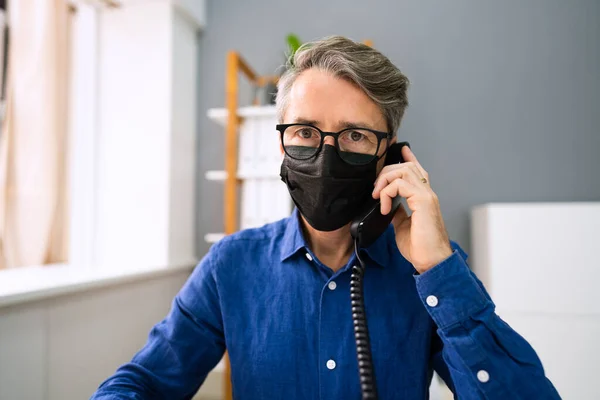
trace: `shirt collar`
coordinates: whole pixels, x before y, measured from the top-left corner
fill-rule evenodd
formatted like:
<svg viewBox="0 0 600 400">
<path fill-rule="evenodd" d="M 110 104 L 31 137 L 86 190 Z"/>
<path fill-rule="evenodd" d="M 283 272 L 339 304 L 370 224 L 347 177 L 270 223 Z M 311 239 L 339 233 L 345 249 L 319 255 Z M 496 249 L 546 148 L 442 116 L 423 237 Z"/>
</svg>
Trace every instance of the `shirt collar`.
<svg viewBox="0 0 600 400">
<path fill-rule="evenodd" d="M 398 250 L 395 239 L 395 232 L 393 226 L 390 224 L 384 233 L 373 243 L 368 247 L 362 250 L 374 263 L 383 268 L 390 264 L 393 258 L 393 252 L 398 252 Z"/>
<path fill-rule="evenodd" d="M 292 214 L 289 218 L 284 232 L 280 249 L 281 261 L 287 260 L 301 250 L 307 250 L 308 246 L 304 237 L 300 220 L 300 214 L 295 207 Z M 361 252 L 366 254 L 377 266 L 384 267 L 390 263 L 392 259 L 392 252 L 397 250 L 395 239 L 394 228 L 390 225 L 384 233 L 372 244 Z"/>
<path fill-rule="evenodd" d="M 292 256 L 302 249 L 309 248 L 306 244 L 299 219 L 300 217 L 298 210 L 295 207 L 292 214 L 288 219 L 282 240 L 281 247 L 281 261 L 284 261 Z"/>
</svg>

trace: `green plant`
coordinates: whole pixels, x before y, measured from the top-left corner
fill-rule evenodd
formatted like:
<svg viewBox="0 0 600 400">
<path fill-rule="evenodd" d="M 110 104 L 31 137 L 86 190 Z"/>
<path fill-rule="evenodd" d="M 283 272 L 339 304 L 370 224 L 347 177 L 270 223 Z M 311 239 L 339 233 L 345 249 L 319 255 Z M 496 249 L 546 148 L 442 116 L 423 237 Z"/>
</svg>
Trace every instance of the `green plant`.
<svg viewBox="0 0 600 400">
<path fill-rule="evenodd" d="M 288 62 L 293 64 L 293 57 L 297 50 L 301 47 L 302 43 L 298 36 L 291 33 L 286 36 L 286 40 L 287 48 L 284 54 L 285 59 L 284 64 L 280 67 L 279 72 L 280 76 L 284 73 L 286 69 L 289 65 Z M 276 84 L 272 82 L 269 82 L 266 87 L 265 91 L 267 96 L 266 101 L 267 104 L 275 104 L 276 100 L 277 91 L 278 89 Z"/>
<path fill-rule="evenodd" d="M 302 44 L 302 43 L 298 36 L 294 34 L 288 34 L 286 38 L 287 46 L 286 59 L 291 60 L 296 52 Z"/>
</svg>

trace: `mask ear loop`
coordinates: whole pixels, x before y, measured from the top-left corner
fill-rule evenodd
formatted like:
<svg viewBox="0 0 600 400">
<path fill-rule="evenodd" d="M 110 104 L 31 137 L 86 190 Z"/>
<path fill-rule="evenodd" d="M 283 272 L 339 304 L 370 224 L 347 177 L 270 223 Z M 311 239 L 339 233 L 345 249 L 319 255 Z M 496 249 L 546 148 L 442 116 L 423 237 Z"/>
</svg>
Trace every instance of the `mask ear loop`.
<svg viewBox="0 0 600 400">
<path fill-rule="evenodd" d="M 381 155 L 377 157 L 377 161 L 378 161 L 385 156 L 390 148 L 393 144 L 390 143 L 393 137 L 394 136 L 390 134 L 387 139 L 388 139 L 388 143 L 385 150 Z"/>
<path fill-rule="evenodd" d="M 382 160 L 380 159 L 387 155 L 388 149 L 389 151 L 390 146 L 387 146 L 385 150 L 381 155 L 381 156 L 376 157 L 377 161 Z"/>
</svg>

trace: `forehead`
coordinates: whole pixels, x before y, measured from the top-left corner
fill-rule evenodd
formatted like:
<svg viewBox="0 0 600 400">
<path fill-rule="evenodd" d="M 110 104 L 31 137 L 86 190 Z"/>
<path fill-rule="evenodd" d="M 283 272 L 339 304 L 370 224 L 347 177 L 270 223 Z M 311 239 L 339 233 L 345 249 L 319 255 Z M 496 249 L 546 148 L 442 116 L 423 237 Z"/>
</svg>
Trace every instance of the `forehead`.
<svg viewBox="0 0 600 400">
<path fill-rule="evenodd" d="M 384 117 L 378 106 L 360 89 L 350 81 L 333 76 L 331 73 L 313 68 L 303 72 L 297 77 L 291 88 L 284 116 L 284 123 L 292 123 L 300 121 L 314 121 L 322 130 L 338 130 L 343 129 L 344 125 L 351 124 L 378 130 L 385 131 L 386 125 Z"/>
</svg>

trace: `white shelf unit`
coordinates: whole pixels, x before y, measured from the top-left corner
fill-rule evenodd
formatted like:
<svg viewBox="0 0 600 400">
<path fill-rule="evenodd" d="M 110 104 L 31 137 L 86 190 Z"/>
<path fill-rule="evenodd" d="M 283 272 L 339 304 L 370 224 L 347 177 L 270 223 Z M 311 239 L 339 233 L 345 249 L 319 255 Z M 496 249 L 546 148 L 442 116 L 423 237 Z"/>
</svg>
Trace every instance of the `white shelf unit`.
<svg viewBox="0 0 600 400">
<path fill-rule="evenodd" d="M 239 108 L 237 113 L 242 120 L 239 131 L 239 140 L 237 178 L 241 180 L 241 191 L 239 229 L 241 230 L 260 226 L 289 216 L 292 211 L 292 202 L 286 186 L 280 179 L 280 167 L 283 156 L 281 152 L 279 135 L 275 128 L 277 121 L 276 110 L 274 106 L 251 106 Z M 223 127 L 226 126 L 228 111 L 224 108 L 208 109 L 208 117 Z M 214 181 L 224 181 L 227 177 L 226 171 L 219 170 L 206 171 L 205 178 Z M 223 238 L 224 233 L 210 233 L 205 236 L 205 240 L 211 244 Z"/>
<path fill-rule="evenodd" d="M 597 287 L 600 277 L 600 203 L 547 203 L 489 204 L 472 209 L 472 268 L 485 285 L 497 306 L 497 313 L 532 344 L 542 361 L 548 377 L 555 385 L 561 396 L 566 399 L 600 399 L 600 386 L 595 383 L 596 360 L 600 354 L 600 297 Z"/>
</svg>

